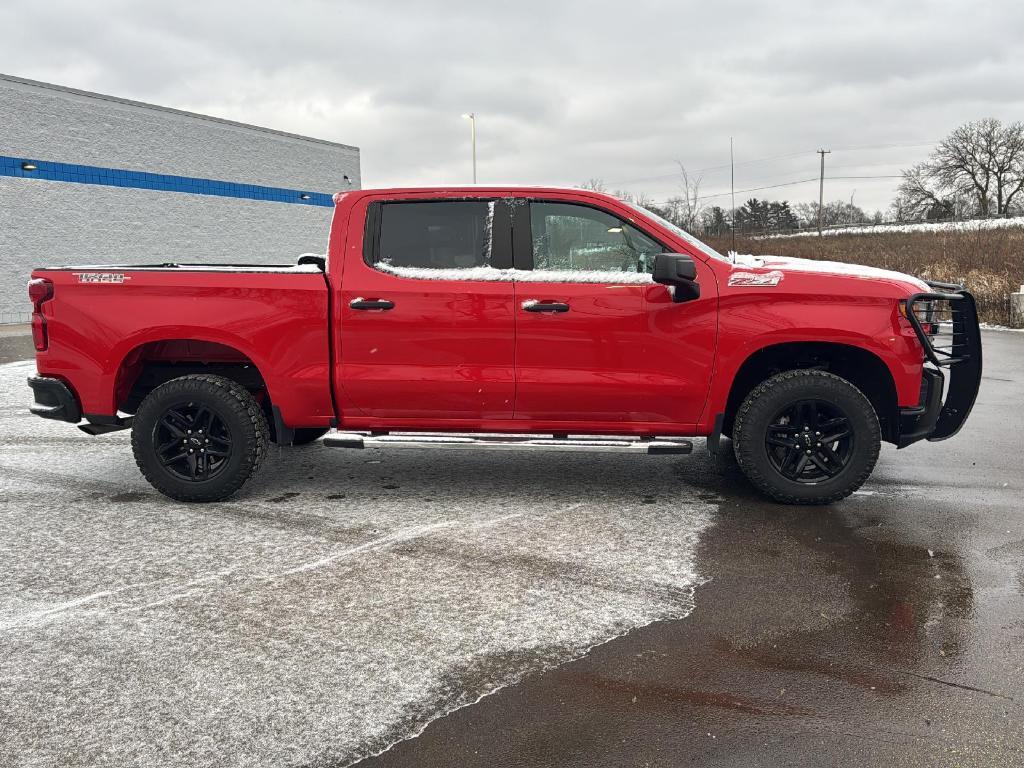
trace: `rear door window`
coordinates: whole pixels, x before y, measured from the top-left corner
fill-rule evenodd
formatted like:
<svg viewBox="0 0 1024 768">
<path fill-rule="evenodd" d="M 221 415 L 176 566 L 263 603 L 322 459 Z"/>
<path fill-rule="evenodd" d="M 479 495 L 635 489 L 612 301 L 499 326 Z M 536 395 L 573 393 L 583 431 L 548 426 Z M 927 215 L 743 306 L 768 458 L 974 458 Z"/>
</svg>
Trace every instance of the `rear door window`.
<svg viewBox="0 0 1024 768">
<path fill-rule="evenodd" d="M 369 264 L 383 268 L 446 270 L 461 270 L 494 266 L 491 245 L 495 205 L 494 201 L 473 200 L 467 201 L 388 202 L 379 204 L 379 236 L 374 247 L 366 254 Z"/>
</svg>

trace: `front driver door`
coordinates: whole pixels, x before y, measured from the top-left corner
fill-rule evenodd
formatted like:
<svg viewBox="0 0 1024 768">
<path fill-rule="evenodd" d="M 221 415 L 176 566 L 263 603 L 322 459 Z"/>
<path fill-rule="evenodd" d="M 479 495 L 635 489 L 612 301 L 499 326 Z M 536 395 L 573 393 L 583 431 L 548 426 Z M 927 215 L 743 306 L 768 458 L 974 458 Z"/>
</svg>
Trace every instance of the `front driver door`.
<svg viewBox="0 0 1024 768">
<path fill-rule="evenodd" d="M 713 361 L 717 291 L 711 270 L 697 259 L 702 297 L 692 302 L 674 303 L 668 288 L 651 281 L 654 254 L 672 250 L 625 216 L 597 207 L 553 199 L 535 200 L 514 206 L 514 241 L 516 265 L 531 270 L 515 283 L 516 329 L 516 418 L 571 428 L 633 431 L 658 430 L 686 431 L 699 420 L 708 392 Z"/>
</svg>

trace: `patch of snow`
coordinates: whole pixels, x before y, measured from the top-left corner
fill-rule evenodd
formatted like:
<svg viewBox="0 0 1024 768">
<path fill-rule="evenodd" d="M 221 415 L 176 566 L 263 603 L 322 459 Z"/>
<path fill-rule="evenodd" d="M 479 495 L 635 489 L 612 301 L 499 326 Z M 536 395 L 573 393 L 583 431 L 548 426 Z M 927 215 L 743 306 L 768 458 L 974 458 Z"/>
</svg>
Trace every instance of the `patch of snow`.
<svg viewBox="0 0 1024 768">
<path fill-rule="evenodd" d="M 967 221 L 901 224 L 853 226 L 822 230 L 823 236 L 879 234 L 891 233 L 950 232 L 972 232 L 1001 229 L 1024 228 L 1024 217 L 1012 217 L 1014 218 L 984 219 Z M 760 236 L 753 239 L 782 239 L 800 237 L 818 236 L 816 229 L 801 232 Z"/>
<path fill-rule="evenodd" d="M 862 265 L 828 261 L 822 261 L 790 257 L 741 255 L 737 253 L 735 263 L 748 267 L 759 267 L 781 270 L 784 274 L 788 272 L 802 272 L 849 276 L 865 279 L 878 280 L 891 280 L 911 283 L 920 290 L 925 291 L 929 290 L 928 285 L 919 278 L 894 271 Z"/>
<path fill-rule="evenodd" d="M 615 272 L 579 270 L 536 270 L 498 269 L 488 266 L 464 268 L 441 269 L 397 266 L 379 261 L 374 267 L 395 276 L 413 279 L 441 281 L 477 281 L 531 283 L 546 282 L 575 283 L 635 284 L 642 285 L 653 284 L 652 275 L 645 273 Z"/>
<path fill-rule="evenodd" d="M 749 254 L 740 254 L 734 251 L 730 251 L 729 256 L 732 262 L 738 266 L 753 267 L 760 267 L 764 266 L 764 261 L 762 258 Z"/>
<path fill-rule="evenodd" d="M 467 281 L 485 281 L 492 282 L 511 281 L 514 270 L 508 269 L 496 269 L 489 266 L 482 266 L 462 268 L 439 269 L 420 267 L 414 267 L 396 266 L 384 261 L 380 261 L 373 266 L 380 271 L 400 277 L 423 280 L 448 281 L 456 280 Z"/>
</svg>

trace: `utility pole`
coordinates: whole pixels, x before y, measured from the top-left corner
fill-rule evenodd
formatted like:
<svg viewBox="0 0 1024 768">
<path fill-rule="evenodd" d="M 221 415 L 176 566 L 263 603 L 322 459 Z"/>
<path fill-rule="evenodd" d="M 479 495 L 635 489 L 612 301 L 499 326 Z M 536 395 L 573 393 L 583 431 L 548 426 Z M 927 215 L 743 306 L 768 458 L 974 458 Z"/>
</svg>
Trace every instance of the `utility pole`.
<svg viewBox="0 0 1024 768">
<path fill-rule="evenodd" d="M 825 154 L 828 154 L 832 151 L 823 149 L 817 150 L 821 157 L 820 172 L 819 195 L 818 226 L 818 231 L 819 237 L 822 236 L 823 204 L 823 190 L 824 174 Z"/>
<path fill-rule="evenodd" d="M 730 137 L 730 163 L 731 185 L 731 217 L 732 249 L 735 253 L 736 247 L 735 216 L 736 215 L 734 181 L 734 162 L 733 137 Z"/>
<path fill-rule="evenodd" d="M 475 113 L 471 112 L 463 115 L 463 117 L 470 120 L 471 128 L 472 165 L 472 178 L 473 184 L 477 184 L 477 171 L 476 148 L 476 118 Z"/>
</svg>

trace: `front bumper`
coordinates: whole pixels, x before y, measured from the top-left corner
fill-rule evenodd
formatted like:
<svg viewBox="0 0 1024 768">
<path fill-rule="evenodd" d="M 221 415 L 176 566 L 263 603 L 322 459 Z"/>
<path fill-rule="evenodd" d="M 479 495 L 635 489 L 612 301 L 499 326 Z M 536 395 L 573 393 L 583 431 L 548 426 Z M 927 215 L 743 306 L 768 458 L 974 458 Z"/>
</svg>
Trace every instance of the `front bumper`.
<svg viewBox="0 0 1024 768">
<path fill-rule="evenodd" d="M 34 403 L 30 408 L 30 412 L 44 418 L 65 421 L 71 423 L 78 423 L 82 417 L 80 405 L 74 395 L 65 383 L 55 378 L 39 376 L 28 377 L 28 383 L 34 394 Z"/>
<path fill-rule="evenodd" d="M 980 329 L 975 301 L 972 295 L 960 286 L 928 282 L 937 292 L 915 294 L 907 299 L 907 316 L 924 350 L 926 361 L 931 364 L 923 369 L 921 404 L 915 407 L 901 409 L 897 447 L 902 448 L 920 440 L 938 441 L 952 437 L 960 430 L 972 410 L 980 385 L 982 370 L 982 351 Z M 941 323 L 941 316 L 937 319 L 930 317 L 934 307 L 939 303 L 949 305 L 945 311 L 949 313 L 949 331 L 932 334 L 926 333 L 914 304 L 926 304 L 928 308 L 925 323 Z M 943 369 L 950 371 L 947 387 Z"/>
</svg>

